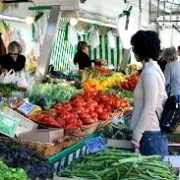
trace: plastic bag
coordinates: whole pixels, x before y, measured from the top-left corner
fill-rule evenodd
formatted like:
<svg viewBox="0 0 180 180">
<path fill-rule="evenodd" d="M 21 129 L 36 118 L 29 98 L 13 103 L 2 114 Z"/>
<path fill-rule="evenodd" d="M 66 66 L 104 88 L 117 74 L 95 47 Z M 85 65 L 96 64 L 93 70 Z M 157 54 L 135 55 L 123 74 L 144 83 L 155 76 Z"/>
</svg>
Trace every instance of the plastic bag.
<svg viewBox="0 0 180 180">
<path fill-rule="evenodd" d="M 109 46 L 111 49 L 115 49 L 116 48 L 116 44 L 115 37 L 114 33 L 110 30 L 107 34 L 108 36 L 108 40 Z"/>
<path fill-rule="evenodd" d="M 17 79 L 16 80 L 16 75 L 14 70 L 13 69 L 9 71 L 4 77 L 2 81 L 3 84 L 8 84 L 12 83 L 15 84 Z"/>
<path fill-rule="evenodd" d="M 25 74 L 25 72 L 20 72 L 17 83 L 17 85 L 20 89 L 21 88 L 27 89 L 28 88 L 28 84 Z"/>
<path fill-rule="evenodd" d="M 95 48 L 98 47 L 100 43 L 99 32 L 98 28 L 94 28 L 95 29 L 91 32 L 90 41 L 90 45 L 93 47 L 91 48 Z"/>
<path fill-rule="evenodd" d="M 0 83 L 2 83 L 5 75 L 5 73 L 2 73 L 0 76 Z"/>
<path fill-rule="evenodd" d="M 73 46 L 77 45 L 78 43 L 78 35 L 76 30 L 75 27 L 74 27 L 70 25 L 69 24 L 68 31 L 68 42 Z"/>
<path fill-rule="evenodd" d="M 31 91 L 35 83 L 35 77 L 30 75 L 31 74 L 27 73 L 25 75 L 27 82 L 28 86 L 27 87 L 27 91 Z"/>
</svg>

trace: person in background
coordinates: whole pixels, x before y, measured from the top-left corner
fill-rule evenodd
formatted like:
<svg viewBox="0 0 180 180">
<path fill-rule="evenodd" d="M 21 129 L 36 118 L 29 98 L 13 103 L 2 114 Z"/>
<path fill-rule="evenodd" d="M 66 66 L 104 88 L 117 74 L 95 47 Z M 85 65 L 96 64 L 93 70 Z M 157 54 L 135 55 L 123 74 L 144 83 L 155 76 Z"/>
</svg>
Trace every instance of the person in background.
<svg viewBox="0 0 180 180">
<path fill-rule="evenodd" d="M 21 46 L 18 42 L 15 41 L 11 42 L 8 46 L 8 54 L 4 55 L 3 54 L 0 58 L 0 63 L 1 69 L 6 69 L 4 70 L 10 71 L 12 69 L 17 72 L 18 71 L 20 71 L 24 69 L 25 67 L 26 59 L 22 54 L 21 56 L 22 51 L 22 47 Z"/>
<path fill-rule="evenodd" d="M 92 63 L 94 63 L 96 65 L 100 66 L 104 64 L 105 64 L 105 60 L 91 60 L 88 55 L 88 46 L 87 42 L 84 41 L 80 41 L 78 44 L 77 51 L 74 58 L 74 62 L 75 66 L 77 64 L 79 65 L 79 69 L 82 70 L 86 68 L 92 67 Z"/>
<path fill-rule="evenodd" d="M 177 51 L 178 57 L 178 61 L 180 61 L 180 47 L 179 45 Z"/>
<path fill-rule="evenodd" d="M 166 49 L 165 50 L 163 54 L 164 59 L 165 59 L 168 64 L 166 66 L 164 74 L 165 75 L 166 83 L 166 90 L 169 95 L 172 94 L 179 94 L 180 96 L 180 62 L 176 61 L 178 60 L 176 48 L 175 47 L 171 47 Z"/>
<path fill-rule="evenodd" d="M 160 50 L 160 41 L 158 37 L 158 34 L 152 31 L 139 31 L 131 38 L 131 43 L 136 59 L 143 64 L 143 70 L 140 76 L 139 81 L 134 92 L 134 109 L 132 114 L 131 125 L 131 129 L 133 133 L 132 136 L 132 144 L 135 150 L 139 150 L 142 155 L 153 155 L 157 154 L 163 156 L 168 155 L 168 144 L 167 135 L 162 133 L 160 127 L 158 118 L 156 112 L 161 116 L 163 110 L 163 106 L 167 98 L 167 94 L 165 88 L 165 80 L 164 75 L 158 64 L 156 62 L 159 56 Z"/>
<path fill-rule="evenodd" d="M 167 63 L 163 58 L 163 50 L 161 50 L 160 53 L 159 57 L 157 62 L 160 67 L 163 73 L 164 71 Z"/>
<path fill-rule="evenodd" d="M 178 51 L 177 49 L 178 52 L 178 56 L 180 56 L 180 46 L 178 46 Z"/>
<path fill-rule="evenodd" d="M 6 54 L 6 49 L 4 43 L 2 39 L 2 34 L 0 32 L 0 55 L 2 55 Z"/>
</svg>

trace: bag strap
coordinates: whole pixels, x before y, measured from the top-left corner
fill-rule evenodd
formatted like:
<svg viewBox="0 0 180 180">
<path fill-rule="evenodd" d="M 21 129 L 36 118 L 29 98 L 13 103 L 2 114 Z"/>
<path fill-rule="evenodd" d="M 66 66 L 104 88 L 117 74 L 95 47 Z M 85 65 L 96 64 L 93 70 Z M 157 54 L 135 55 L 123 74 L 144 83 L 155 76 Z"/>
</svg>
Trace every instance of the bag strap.
<svg viewBox="0 0 180 180">
<path fill-rule="evenodd" d="M 12 73 L 15 73 L 14 69 L 12 69 L 6 74 L 9 75 Z"/>
<path fill-rule="evenodd" d="M 158 71 L 165 85 L 165 79 L 162 73 L 163 72 L 160 72 L 157 68 L 153 68 Z M 155 112 L 160 123 L 160 118 L 156 110 L 155 111 Z"/>
<path fill-rule="evenodd" d="M 154 69 L 158 71 L 164 83 L 165 85 L 165 77 L 164 77 L 162 72 L 159 71 L 159 69 L 155 68 Z"/>
</svg>

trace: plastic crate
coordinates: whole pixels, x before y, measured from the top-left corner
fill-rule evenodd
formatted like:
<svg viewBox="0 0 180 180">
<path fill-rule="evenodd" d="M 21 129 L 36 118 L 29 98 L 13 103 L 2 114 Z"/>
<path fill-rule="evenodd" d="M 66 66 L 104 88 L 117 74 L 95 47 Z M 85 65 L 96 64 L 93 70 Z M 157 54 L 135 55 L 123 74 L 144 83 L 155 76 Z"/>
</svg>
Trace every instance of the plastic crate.
<svg viewBox="0 0 180 180">
<path fill-rule="evenodd" d="M 52 155 L 49 159 L 50 164 L 54 166 L 55 170 L 55 174 L 57 175 L 61 172 L 75 160 L 81 157 L 90 153 L 88 150 L 88 149 L 85 144 L 86 141 L 96 137 L 100 135 L 97 133 L 94 134 L 88 137 L 76 144 L 58 153 L 53 156 Z"/>
</svg>

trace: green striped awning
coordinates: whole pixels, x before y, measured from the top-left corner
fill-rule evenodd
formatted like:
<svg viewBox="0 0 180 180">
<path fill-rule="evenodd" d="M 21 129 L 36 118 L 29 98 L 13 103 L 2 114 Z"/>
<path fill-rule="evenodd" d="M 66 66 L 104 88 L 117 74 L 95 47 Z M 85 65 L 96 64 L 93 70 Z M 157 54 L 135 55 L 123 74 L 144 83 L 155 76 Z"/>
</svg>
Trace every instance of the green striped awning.
<svg viewBox="0 0 180 180">
<path fill-rule="evenodd" d="M 51 56 L 50 62 L 55 68 L 55 70 L 70 70 L 73 63 L 73 59 L 76 52 L 76 47 L 74 47 L 67 41 L 66 40 L 65 35 L 66 37 L 66 33 L 64 29 L 59 29 L 56 35 L 52 51 Z M 118 35 L 116 38 L 116 47 L 115 49 L 111 49 L 108 44 L 108 39 L 107 35 L 101 35 L 100 38 L 100 43 L 99 47 L 95 48 L 96 49 L 89 47 L 89 55 L 91 59 L 106 59 L 108 63 L 108 65 L 113 65 L 116 67 L 118 67 L 120 65 L 122 57 L 122 47 L 121 43 L 120 38 Z M 79 40 L 83 40 L 88 41 L 88 34 L 79 37 Z"/>
</svg>

